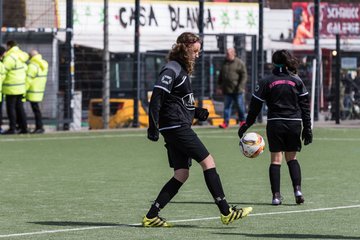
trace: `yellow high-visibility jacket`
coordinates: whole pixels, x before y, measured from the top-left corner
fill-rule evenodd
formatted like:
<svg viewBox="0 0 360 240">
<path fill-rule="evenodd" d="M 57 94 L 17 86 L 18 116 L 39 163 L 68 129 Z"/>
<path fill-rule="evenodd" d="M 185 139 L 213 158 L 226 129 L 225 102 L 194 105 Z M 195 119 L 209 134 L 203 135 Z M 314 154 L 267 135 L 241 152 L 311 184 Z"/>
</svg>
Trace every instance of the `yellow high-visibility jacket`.
<svg viewBox="0 0 360 240">
<path fill-rule="evenodd" d="M 27 66 L 25 62 L 29 59 L 29 55 L 21 50 L 16 46 L 10 49 L 5 53 L 3 61 L 5 67 L 6 75 L 5 79 L 3 83 L 3 89 L 2 93 L 6 95 L 18 95 L 25 94 L 26 91 L 25 86 L 26 72 Z"/>
<path fill-rule="evenodd" d="M 6 76 L 6 73 L 4 64 L 0 61 L 0 102 L 2 102 L 2 85 L 4 80 Z"/>
<path fill-rule="evenodd" d="M 31 58 L 28 65 L 26 83 L 26 99 L 31 102 L 41 102 L 43 99 L 44 94 L 46 85 L 48 70 L 48 63 L 47 61 L 43 59 L 41 54 L 37 54 Z"/>
</svg>

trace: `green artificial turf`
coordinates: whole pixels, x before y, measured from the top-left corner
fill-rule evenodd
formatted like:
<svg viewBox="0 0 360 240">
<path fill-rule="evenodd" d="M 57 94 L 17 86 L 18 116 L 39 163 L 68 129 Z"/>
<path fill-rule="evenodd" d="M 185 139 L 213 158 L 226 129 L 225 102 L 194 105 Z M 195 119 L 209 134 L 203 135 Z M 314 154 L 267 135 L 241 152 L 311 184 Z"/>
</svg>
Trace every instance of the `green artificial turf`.
<svg viewBox="0 0 360 240">
<path fill-rule="evenodd" d="M 162 216 L 175 224 L 175 228 L 163 229 L 144 229 L 138 225 L 165 182 L 172 177 L 172 171 L 168 166 L 167 157 L 162 138 L 156 143 L 147 140 L 145 130 L 129 130 L 79 133 L 66 133 L 20 136 L 0 136 L 0 238 L 9 239 L 63 240 L 68 239 L 208 239 L 360 239 L 360 129 L 318 128 L 314 130 L 314 143 L 304 147 L 298 156 L 302 169 L 305 204 L 300 206 L 295 204 L 287 166 L 284 161 L 281 170 L 281 191 L 284 198 L 282 206 L 271 206 L 271 192 L 268 178 L 269 156 L 268 149 L 256 159 L 249 159 L 241 155 L 238 144 L 237 129 L 196 128 L 195 130 L 215 159 L 227 199 L 232 205 L 243 206 L 252 206 L 254 210 L 251 216 L 227 226 L 222 225 L 219 218 L 219 213 L 206 187 L 200 166 L 194 161 L 188 180 L 179 193 L 161 212 Z M 266 138 L 263 125 L 258 125 L 248 130 L 258 132 Z"/>
</svg>

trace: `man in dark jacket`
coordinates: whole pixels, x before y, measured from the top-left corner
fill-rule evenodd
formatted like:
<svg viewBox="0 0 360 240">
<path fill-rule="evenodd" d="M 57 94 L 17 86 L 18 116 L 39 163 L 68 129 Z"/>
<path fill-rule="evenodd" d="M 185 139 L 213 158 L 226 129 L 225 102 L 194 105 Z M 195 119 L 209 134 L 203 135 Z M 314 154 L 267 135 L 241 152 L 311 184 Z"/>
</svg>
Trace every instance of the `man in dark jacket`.
<svg viewBox="0 0 360 240">
<path fill-rule="evenodd" d="M 239 122 L 245 121 L 245 112 L 244 95 L 247 78 L 247 74 L 246 67 L 243 61 L 236 57 L 236 53 L 234 48 L 227 49 L 226 58 L 222 66 L 218 81 L 218 92 L 224 94 L 224 122 L 218 127 L 222 128 L 226 128 L 228 127 L 232 109 L 232 103 L 235 102 L 237 107 L 238 117 Z"/>
</svg>

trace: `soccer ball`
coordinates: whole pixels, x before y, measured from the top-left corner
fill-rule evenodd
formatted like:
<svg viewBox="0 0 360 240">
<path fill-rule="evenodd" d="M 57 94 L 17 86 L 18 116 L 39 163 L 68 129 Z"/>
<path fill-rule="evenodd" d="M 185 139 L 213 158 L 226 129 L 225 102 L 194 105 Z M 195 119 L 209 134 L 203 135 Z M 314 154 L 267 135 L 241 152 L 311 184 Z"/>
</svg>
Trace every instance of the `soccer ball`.
<svg viewBox="0 0 360 240">
<path fill-rule="evenodd" d="M 262 136 L 257 133 L 253 132 L 248 132 L 250 133 L 247 133 L 241 138 L 240 143 L 240 148 L 242 152 L 244 155 L 245 156 L 249 158 L 255 158 L 261 154 L 264 151 L 265 147 L 265 142 Z"/>
</svg>

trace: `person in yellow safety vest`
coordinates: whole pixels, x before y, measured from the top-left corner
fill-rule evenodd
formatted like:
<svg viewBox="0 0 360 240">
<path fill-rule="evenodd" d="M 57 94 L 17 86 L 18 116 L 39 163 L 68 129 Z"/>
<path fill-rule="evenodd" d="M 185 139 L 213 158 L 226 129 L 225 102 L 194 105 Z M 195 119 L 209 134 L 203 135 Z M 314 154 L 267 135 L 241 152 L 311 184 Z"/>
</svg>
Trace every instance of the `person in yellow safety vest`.
<svg viewBox="0 0 360 240">
<path fill-rule="evenodd" d="M 15 41 L 11 40 L 7 42 L 7 50 L 4 56 L 3 62 L 5 67 L 6 75 L 2 88 L 2 92 L 5 96 L 6 102 L 7 113 L 9 120 L 9 129 L 2 134 L 13 134 L 17 133 L 16 126 L 18 121 L 20 130 L 18 133 L 23 134 L 28 133 L 27 126 L 27 122 L 22 99 L 26 91 L 25 85 L 26 75 L 26 71 L 27 67 L 26 62 L 29 58 L 29 55 L 21 50 Z"/>
<path fill-rule="evenodd" d="M 39 54 L 37 50 L 32 50 L 30 53 L 30 60 L 28 64 L 26 83 L 26 99 L 30 102 L 35 118 L 35 123 L 36 129 L 31 133 L 44 133 L 44 130 L 42 121 L 42 117 L 39 104 L 43 99 L 46 85 L 48 70 L 48 62 L 42 58 L 42 54 Z"/>
<path fill-rule="evenodd" d="M 4 65 L 2 61 L 0 61 L 0 135 L 2 132 L 2 108 L 3 110 L 2 104 L 3 106 L 2 85 L 4 80 L 6 76 L 5 66 Z M 2 60 L 4 53 L 5 55 L 6 49 L 4 47 L 0 46 L 0 60 Z"/>
</svg>

